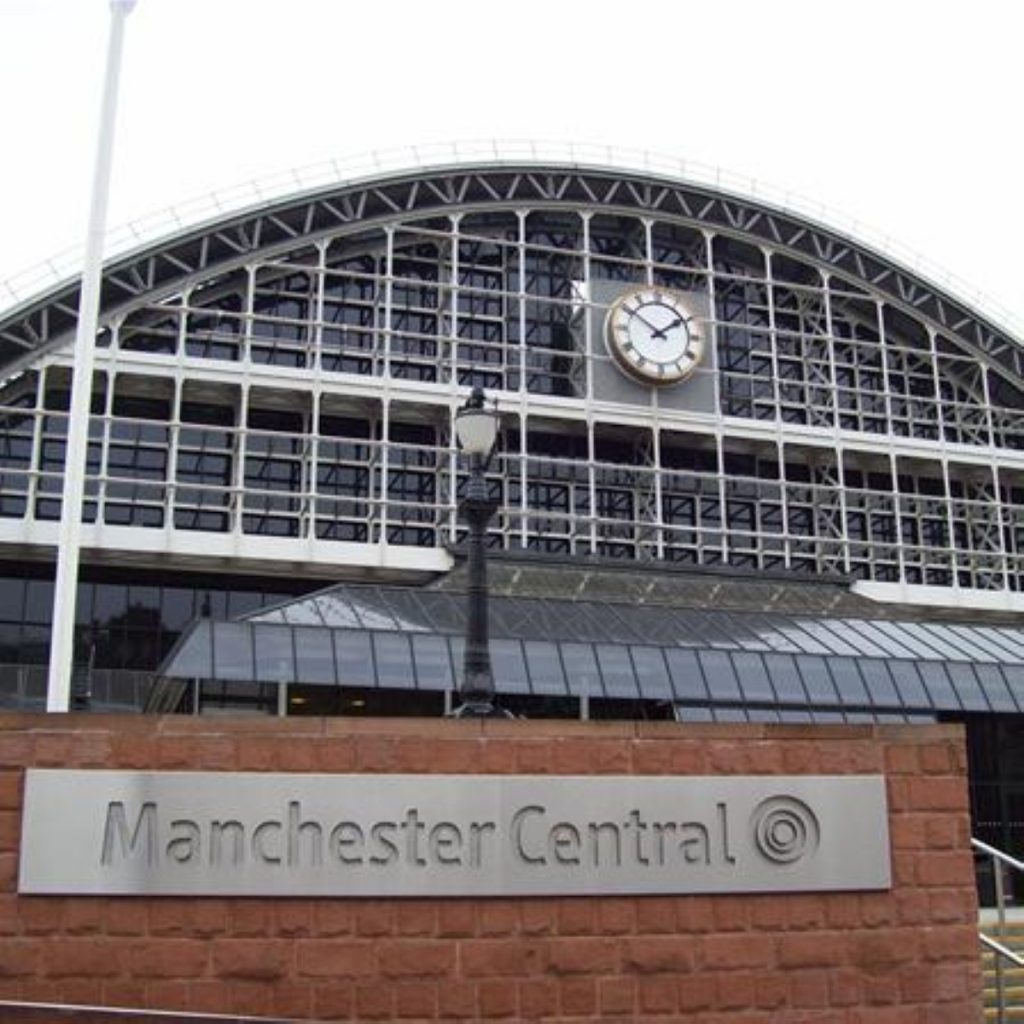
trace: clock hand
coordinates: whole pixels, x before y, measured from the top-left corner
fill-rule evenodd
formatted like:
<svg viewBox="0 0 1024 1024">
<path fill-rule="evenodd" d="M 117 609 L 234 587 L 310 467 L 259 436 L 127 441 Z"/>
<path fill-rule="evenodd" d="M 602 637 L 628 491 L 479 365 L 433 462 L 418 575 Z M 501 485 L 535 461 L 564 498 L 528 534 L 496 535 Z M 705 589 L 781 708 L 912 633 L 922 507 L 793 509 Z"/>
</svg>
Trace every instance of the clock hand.
<svg viewBox="0 0 1024 1024">
<path fill-rule="evenodd" d="M 667 332 L 673 330 L 675 327 L 684 322 L 685 317 L 679 316 L 671 323 L 662 328 L 653 331 L 653 337 L 659 338 L 662 340 L 666 340 Z"/>
</svg>

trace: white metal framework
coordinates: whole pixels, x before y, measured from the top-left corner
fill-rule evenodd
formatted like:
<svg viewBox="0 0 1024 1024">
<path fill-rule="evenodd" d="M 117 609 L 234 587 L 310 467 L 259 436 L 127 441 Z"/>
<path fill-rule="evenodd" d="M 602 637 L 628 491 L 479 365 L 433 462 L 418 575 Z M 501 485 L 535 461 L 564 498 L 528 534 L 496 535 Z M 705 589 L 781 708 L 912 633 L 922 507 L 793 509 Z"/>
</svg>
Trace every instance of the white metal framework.
<svg viewBox="0 0 1024 1024">
<path fill-rule="evenodd" d="M 619 170 L 500 165 L 410 173 L 305 194 L 177 236 L 118 261 L 107 270 L 90 433 L 85 536 L 95 554 L 160 562 L 163 555 L 269 571 L 284 561 L 301 568 L 438 570 L 447 564 L 446 547 L 458 534 L 454 508 L 462 476 L 453 440 L 452 417 L 472 385 L 483 385 L 503 412 L 503 430 L 489 485 L 501 508 L 493 523 L 492 544 L 568 555 L 844 574 L 873 583 L 1014 594 L 1024 589 L 1024 472 L 1020 346 L 1005 331 L 873 251 L 794 215 L 689 183 Z M 25 548 L 51 544 L 60 506 L 75 285 L 26 301 L 0 321 L 0 352 L 8 367 L 0 426 L 0 541 Z M 701 401 L 686 388 L 622 390 L 602 336 L 603 312 L 615 296 L 636 284 L 675 289 L 703 304 L 711 360 L 698 373 Z"/>
</svg>

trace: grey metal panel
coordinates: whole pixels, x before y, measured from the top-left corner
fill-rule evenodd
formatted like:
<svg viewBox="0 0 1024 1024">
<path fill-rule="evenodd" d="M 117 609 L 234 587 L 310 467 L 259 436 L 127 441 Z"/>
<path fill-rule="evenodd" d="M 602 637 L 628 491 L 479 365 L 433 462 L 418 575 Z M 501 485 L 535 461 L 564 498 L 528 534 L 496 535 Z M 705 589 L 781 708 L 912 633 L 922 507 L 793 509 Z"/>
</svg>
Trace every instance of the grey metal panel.
<svg viewBox="0 0 1024 1024">
<path fill-rule="evenodd" d="M 891 884 L 886 788 L 883 776 L 546 776 L 152 772 L 30 770 L 26 777 L 18 892 L 40 894 L 307 897 L 567 895 L 885 889 Z M 701 842 L 704 855 L 688 861 L 688 843 L 639 845 L 625 841 L 639 822 L 677 822 L 676 832 Z M 560 822 L 581 840 L 567 859 L 556 854 L 551 835 Z M 595 831 L 613 822 L 615 843 L 599 845 Z M 183 833 L 195 840 L 181 850 Z M 181 857 L 170 855 L 176 837 Z"/>
</svg>

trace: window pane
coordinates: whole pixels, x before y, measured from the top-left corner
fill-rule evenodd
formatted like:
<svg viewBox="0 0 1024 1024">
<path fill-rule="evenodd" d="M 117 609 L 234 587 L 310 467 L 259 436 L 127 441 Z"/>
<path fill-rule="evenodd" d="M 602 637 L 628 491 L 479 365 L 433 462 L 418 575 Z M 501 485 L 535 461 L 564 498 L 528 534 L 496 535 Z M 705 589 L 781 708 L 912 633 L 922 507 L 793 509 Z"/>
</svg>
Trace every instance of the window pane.
<svg viewBox="0 0 1024 1024">
<path fill-rule="evenodd" d="M 176 678 L 211 678 L 213 674 L 212 647 L 212 624 L 208 619 L 197 623 L 192 630 L 181 643 L 171 663 L 167 668 L 166 674 Z"/>
<path fill-rule="evenodd" d="M 769 676 L 779 701 L 792 704 L 821 703 L 836 704 L 836 695 L 823 660 L 815 656 L 801 656 L 800 663 L 806 680 L 801 681 L 801 673 L 793 656 L 782 654 L 770 654 L 765 656 L 765 662 Z M 807 693 L 804 688 L 804 681 L 807 681 Z"/>
<path fill-rule="evenodd" d="M 712 651 L 702 651 L 698 654 L 711 695 L 713 700 L 720 701 L 737 700 L 741 699 L 741 693 L 737 679 L 728 655 L 722 652 Z"/>
<path fill-rule="evenodd" d="M 568 692 L 557 644 L 546 641 L 524 641 L 523 645 L 527 662 L 532 693 L 561 695 Z"/>
<path fill-rule="evenodd" d="M 369 636 L 362 632 L 343 630 L 335 630 L 334 635 L 337 679 L 341 686 L 364 686 L 373 687 L 377 685 L 370 644 Z"/>
<path fill-rule="evenodd" d="M 834 705 L 841 702 L 826 661 L 824 657 L 816 657 L 811 654 L 800 654 L 797 658 L 797 666 L 807 688 L 807 695 L 813 705 Z"/>
<path fill-rule="evenodd" d="M 518 693 L 529 693 L 529 684 L 521 644 L 518 640 L 491 640 L 491 655 L 496 686 L 501 692 Z"/>
<path fill-rule="evenodd" d="M 969 711 L 976 710 L 985 711 L 989 710 L 988 703 L 984 696 L 972 666 L 962 662 L 960 663 L 952 663 L 947 666 L 954 687 L 963 705 L 964 709 Z"/>
<path fill-rule="evenodd" d="M 373 633 L 372 637 L 378 686 L 405 689 L 415 689 L 415 677 L 408 637 L 400 634 L 382 633 Z"/>
<path fill-rule="evenodd" d="M 997 712 L 1016 712 L 1016 706 L 1006 684 L 1000 667 L 996 665 L 976 665 L 975 670 L 992 709 Z"/>
<path fill-rule="evenodd" d="M 945 664 L 937 662 L 927 662 L 923 661 L 917 664 L 922 680 L 935 708 L 943 710 L 959 710 L 961 705 L 947 673 Z"/>
<path fill-rule="evenodd" d="M 588 644 L 562 643 L 560 647 L 570 692 L 578 696 L 585 695 L 599 697 L 604 696 L 604 689 L 592 645 Z"/>
<path fill-rule="evenodd" d="M 656 647 L 631 646 L 630 651 L 639 683 L 641 696 L 648 699 L 671 700 L 674 695 L 662 651 Z"/>
<path fill-rule="evenodd" d="M 447 638 L 442 636 L 421 635 L 417 634 L 412 637 L 413 651 L 418 687 L 422 689 L 437 690 L 446 690 L 453 687 L 454 681 Z"/>
<path fill-rule="evenodd" d="M 312 683 L 333 685 L 337 683 L 332 635 L 329 630 L 323 628 L 296 626 L 294 630 L 297 666 L 296 671 L 297 680 L 303 683 Z"/>
<path fill-rule="evenodd" d="M 596 644 L 595 648 L 607 696 L 632 698 L 639 696 L 638 684 L 626 649 L 605 644 Z"/>
<path fill-rule="evenodd" d="M 900 702 L 897 692 L 889 673 L 886 661 L 879 659 L 866 659 L 859 660 L 859 667 L 873 704 L 886 707 L 898 706 Z"/>
<path fill-rule="evenodd" d="M 894 661 L 889 664 L 890 671 L 904 704 L 909 707 L 922 708 L 928 708 L 931 703 L 923 685 L 915 663 L 911 661 Z"/>
<path fill-rule="evenodd" d="M 251 630 L 246 624 L 225 622 L 213 622 L 214 665 L 214 677 L 223 680 L 250 681 L 254 680 L 254 672 Z"/>
<path fill-rule="evenodd" d="M 858 670 L 856 658 L 828 658 L 828 665 L 842 701 L 843 705 L 870 705 L 868 694 Z"/>
<path fill-rule="evenodd" d="M 296 677 L 292 645 L 291 630 L 286 626 L 277 626 L 265 624 L 253 624 L 256 665 L 256 680 L 263 682 L 294 682 Z"/>
<path fill-rule="evenodd" d="M 732 663 L 740 684 L 745 700 L 753 702 L 768 703 L 774 703 L 775 697 L 765 666 L 760 655 L 752 653 L 733 653 L 731 657 Z"/>
<path fill-rule="evenodd" d="M 674 692 L 679 700 L 707 700 L 708 693 L 701 667 L 693 651 L 682 649 L 667 649 L 665 655 L 671 676 Z"/>
</svg>

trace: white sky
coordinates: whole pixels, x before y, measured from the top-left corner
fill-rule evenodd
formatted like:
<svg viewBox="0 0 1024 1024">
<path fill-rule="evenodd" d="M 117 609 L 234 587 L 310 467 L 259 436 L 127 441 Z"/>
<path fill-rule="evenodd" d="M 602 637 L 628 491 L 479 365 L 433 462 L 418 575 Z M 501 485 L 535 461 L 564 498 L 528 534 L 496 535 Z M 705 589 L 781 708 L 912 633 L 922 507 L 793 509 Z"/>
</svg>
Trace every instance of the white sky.
<svg viewBox="0 0 1024 1024">
<path fill-rule="evenodd" d="M 619 145 L 714 164 L 839 209 L 962 278 L 1009 311 L 1020 335 L 1024 321 L 1021 245 L 1024 234 L 1024 71 L 1024 5 L 1015 0 L 974 2 L 741 0 L 587 0 L 141 0 L 128 20 L 110 218 L 110 227 L 196 195 L 296 166 L 408 144 L 487 138 L 564 140 Z M 84 233 L 108 23 L 106 0 L 0 0 L 0 126 L 0 280 L 82 240 Z"/>
</svg>

